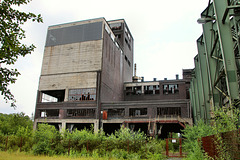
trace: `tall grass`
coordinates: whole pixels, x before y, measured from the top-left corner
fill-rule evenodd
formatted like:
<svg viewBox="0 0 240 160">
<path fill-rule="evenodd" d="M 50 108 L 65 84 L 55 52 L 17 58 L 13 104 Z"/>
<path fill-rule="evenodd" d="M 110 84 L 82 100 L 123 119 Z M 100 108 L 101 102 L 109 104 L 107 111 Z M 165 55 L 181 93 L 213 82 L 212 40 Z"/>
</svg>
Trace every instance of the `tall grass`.
<svg viewBox="0 0 240 160">
<path fill-rule="evenodd" d="M 62 156 L 50 156 L 52 157 L 48 156 L 40 155 L 36 156 L 29 154 L 28 154 L 24 152 L 6 152 L 0 151 L 0 160 L 71 160 L 69 159 L 78 160 L 93 160 L 97 158 L 91 157 L 93 158 L 88 158 L 80 157 L 82 158 L 77 158 Z M 96 159 L 103 160 L 103 158 L 102 158 L 98 158 Z M 112 160 L 114 160 L 113 158 Z"/>
</svg>

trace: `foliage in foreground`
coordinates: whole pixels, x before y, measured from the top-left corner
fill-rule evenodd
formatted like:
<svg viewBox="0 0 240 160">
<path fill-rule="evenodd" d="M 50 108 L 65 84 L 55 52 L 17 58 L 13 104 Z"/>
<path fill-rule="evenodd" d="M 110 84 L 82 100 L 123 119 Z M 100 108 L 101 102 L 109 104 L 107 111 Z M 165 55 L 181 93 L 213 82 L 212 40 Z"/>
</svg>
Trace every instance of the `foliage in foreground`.
<svg viewBox="0 0 240 160">
<path fill-rule="evenodd" d="M 145 134 L 139 130 L 138 132 L 134 132 L 128 128 L 123 127 L 117 131 L 113 134 L 106 136 L 104 132 L 100 130 L 97 134 L 93 132 L 93 128 L 89 130 L 85 129 L 81 130 L 82 131 L 76 130 L 70 133 L 67 129 L 61 133 L 53 126 L 45 124 L 39 124 L 37 130 L 33 132 L 32 126 L 32 122 L 29 117 L 22 114 L 9 114 L 11 115 L 0 114 L 0 123 L 5 125 L 0 125 L 0 150 L 4 151 L 7 150 L 11 152 L 23 151 L 30 154 L 39 155 L 55 156 L 56 155 L 75 157 L 85 157 L 99 159 L 99 158 L 110 159 L 163 159 L 164 157 L 161 153 L 165 151 L 165 141 L 154 139 L 147 138 Z M 5 130 L 7 126 L 10 130 Z M 10 127 L 11 124 L 14 127 Z"/>
<path fill-rule="evenodd" d="M 220 133 L 237 130 L 239 123 L 238 125 L 239 115 L 239 109 L 234 107 L 229 107 L 231 108 L 219 108 L 214 111 L 214 115 L 215 119 L 210 123 L 212 124 L 205 124 L 201 119 L 198 123 L 198 124 L 192 127 L 188 126 L 183 130 L 184 134 L 183 135 L 186 139 L 183 146 L 186 151 L 188 152 L 188 157 L 185 159 L 194 160 L 202 160 L 206 159 L 206 160 L 211 159 L 213 158 L 209 157 L 206 153 L 205 154 L 201 147 L 201 137 L 209 136 L 211 135 L 215 135 L 216 137 L 215 144 L 217 145 L 217 149 L 219 156 L 214 158 L 219 159 L 232 159 L 232 158 L 228 151 L 227 146 L 223 141 L 222 136 L 221 138 Z"/>
<path fill-rule="evenodd" d="M 33 52 L 35 47 L 33 44 L 29 46 L 22 44 L 22 41 L 25 37 L 25 32 L 22 28 L 23 24 L 30 20 L 40 22 L 42 22 L 42 18 L 41 15 L 37 15 L 30 13 L 21 12 L 17 10 L 17 6 L 24 5 L 30 2 L 32 0 L 0 0 L 0 11 L 1 15 L 0 22 L 0 44 L 1 42 L 0 49 L 0 91 L 6 101 L 6 102 L 11 101 L 11 106 L 15 108 L 15 101 L 14 96 L 11 92 L 8 87 L 9 84 L 15 83 L 16 77 L 20 74 L 17 69 L 13 69 L 8 66 L 13 65 L 17 60 L 19 56 L 24 56 Z"/>
</svg>

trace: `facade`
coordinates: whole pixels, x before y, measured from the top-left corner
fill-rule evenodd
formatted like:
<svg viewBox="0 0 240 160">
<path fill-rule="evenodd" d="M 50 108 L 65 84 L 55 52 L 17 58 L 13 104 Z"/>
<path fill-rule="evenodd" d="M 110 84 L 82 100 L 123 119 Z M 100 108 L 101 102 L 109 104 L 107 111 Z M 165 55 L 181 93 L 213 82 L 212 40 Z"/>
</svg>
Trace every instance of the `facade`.
<svg viewBox="0 0 240 160">
<path fill-rule="evenodd" d="M 89 20 L 52 26 L 49 26 L 46 41 L 39 84 L 35 114 L 34 128 L 36 128 L 38 123 L 46 123 L 51 124 L 60 130 L 65 129 L 70 130 L 88 128 L 93 124 L 95 132 L 102 126 L 109 134 L 122 125 L 134 128 L 138 128 L 145 127 L 146 133 L 161 127 L 160 122 L 167 123 L 173 122 L 181 126 L 187 123 L 191 124 L 191 111 L 189 110 L 188 87 L 188 79 L 176 80 L 170 80 L 147 82 L 132 82 L 133 70 L 133 38 L 125 20 L 119 20 L 107 21 L 103 18 Z M 111 125 L 112 130 L 108 130 Z M 138 122 L 144 121 L 142 124 Z"/>
</svg>

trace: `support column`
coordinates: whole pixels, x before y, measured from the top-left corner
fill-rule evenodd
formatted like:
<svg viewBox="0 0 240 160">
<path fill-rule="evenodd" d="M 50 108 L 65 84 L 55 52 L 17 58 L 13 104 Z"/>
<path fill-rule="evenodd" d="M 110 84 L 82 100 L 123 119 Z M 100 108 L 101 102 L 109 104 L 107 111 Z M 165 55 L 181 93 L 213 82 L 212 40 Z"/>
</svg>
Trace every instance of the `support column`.
<svg viewBox="0 0 240 160">
<path fill-rule="evenodd" d="M 65 92 L 64 102 L 68 101 L 68 97 L 69 89 L 67 88 L 66 87 Z"/>
<path fill-rule="evenodd" d="M 198 96 L 199 104 L 200 118 L 201 120 L 202 118 L 205 122 L 206 116 L 204 113 L 205 113 L 205 101 L 204 97 L 203 86 L 200 68 L 199 59 L 199 54 L 194 58 L 195 66 L 195 73 L 197 86 L 198 90 L 197 88 Z"/>
<path fill-rule="evenodd" d="M 202 86 L 203 92 L 204 103 L 205 117 L 207 122 L 210 122 L 211 117 L 210 114 L 211 110 L 210 109 L 210 104 L 209 93 L 210 95 L 209 88 L 210 88 L 209 83 L 207 68 L 206 55 L 204 47 L 203 36 L 201 36 L 197 41 L 198 50 L 199 62 L 199 66 L 201 77 Z"/>
<path fill-rule="evenodd" d="M 94 127 L 94 133 L 97 133 L 99 129 L 99 120 L 95 120 Z M 101 123 L 102 123 L 102 122 L 101 121 Z M 102 126 L 102 125 L 101 124 L 101 126 Z"/>
<path fill-rule="evenodd" d="M 231 28 L 230 23 L 229 15 L 227 15 L 225 22 L 225 23 L 222 22 L 223 16 L 225 12 L 228 5 L 228 2 L 223 0 L 213 0 L 213 5 L 215 13 L 217 26 L 218 30 L 220 44 L 220 48 L 221 48 L 224 66 L 226 77 L 226 81 L 228 94 L 230 98 L 229 101 L 236 99 L 239 99 L 238 81 L 237 77 L 236 62 L 234 53 Z"/>
<path fill-rule="evenodd" d="M 65 131 L 66 129 L 66 121 L 62 121 L 62 131 Z"/>
<path fill-rule="evenodd" d="M 215 81 L 213 81 L 217 78 L 215 76 L 219 74 L 217 68 L 216 69 L 217 64 L 217 60 L 212 58 L 211 55 L 211 51 L 212 47 L 211 44 L 214 44 L 213 28 L 213 23 L 209 22 L 207 23 L 202 25 L 203 27 L 203 36 L 205 44 L 206 57 L 207 69 L 209 81 L 210 82 L 209 85 L 210 88 L 209 93 L 209 100 L 211 101 L 210 105 L 210 109 L 211 108 L 219 107 L 220 99 L 219 93 L 217 89 L 214 86 Z"/>
</svg>

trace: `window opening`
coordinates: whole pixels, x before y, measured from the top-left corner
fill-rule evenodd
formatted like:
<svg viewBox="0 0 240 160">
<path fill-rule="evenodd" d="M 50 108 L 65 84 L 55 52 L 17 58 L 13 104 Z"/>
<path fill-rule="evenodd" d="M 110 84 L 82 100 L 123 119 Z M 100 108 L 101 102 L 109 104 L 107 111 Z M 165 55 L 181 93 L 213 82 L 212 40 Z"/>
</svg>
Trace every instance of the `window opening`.
<svg viewBox="0 0 240 160">
<path fill-rule="evenodd" d="M 108 117 L 115 118 L 117 118 L 125 116 L 125 109 L 123 108 L 119 108 L 121 109 L 108 109 L 107 111 Z"/>
<path fill-rule="evenodd" d="M 67 117 L 91 117 L 95 116 L 95 109 L 68 109 L 67 112 Z"/>
<path fill-rule="evenodd" d="M 41 118 L 52 117 L 59 117 L 59 109 L 48 109 L 46 110 L 40 110 L 40 116 Z"/>
<path fill-rule="evenodd" d="M 163 85 L 163 94 L 174 94 L 179 92 L 178 88 L 178 84 L 170 84 L 168 85 Z"/>
<path fill-rule="evenodd" d="M 83 89 L 70 89 L 69 92 L 69 101 L 92 101 L 96 100 L 96 89 L 94 88 L 88 88 Z"/>
<path fill-rule="evenodd" d="M 53 90 L 49 91 L 42 91 L 42 97 L 41 102 L 63 102 L 64 100 L 65 94 L 65 90 Z"/>
<path fill-rule="evenodd" d="M 144 86 L 144 94 L 159 94 L 159 85 L 147 85 L 149 86 Z"/>
<path fill-rule="evenodd" d="M 129 116 L 131 116 L 136 117 L 143 116 L 147 115 L 147 108 L 130 108 L 129 111 Z"/>
<path fill-rule="evenodd" d="M 181 108 L 179 107 L 165 107 L 163 108 L 157 108 L 157 115 L 162 116 L 181 116 Z"/>
<path fill-rule="evenodd" d="M 111 23 L 109 24 L 111 28 L 113 31 L 116 30 L 121 30 L 122 28 L 122 23 Z"/>
<path fill-rule="evenodd" d="M 132 87 L 126 87 L 126 95 L 141 95 L 142 93 L 142 86 L 136 86 Z"/>
</svg>

